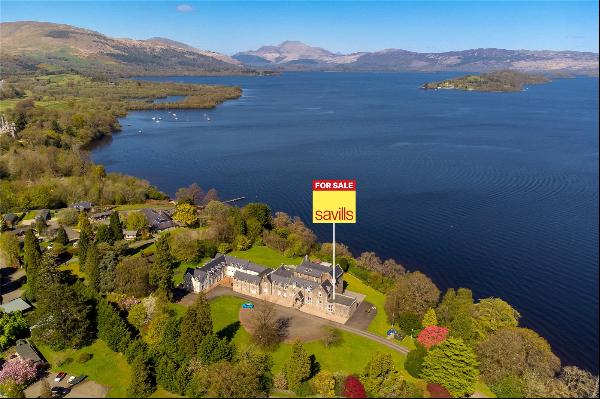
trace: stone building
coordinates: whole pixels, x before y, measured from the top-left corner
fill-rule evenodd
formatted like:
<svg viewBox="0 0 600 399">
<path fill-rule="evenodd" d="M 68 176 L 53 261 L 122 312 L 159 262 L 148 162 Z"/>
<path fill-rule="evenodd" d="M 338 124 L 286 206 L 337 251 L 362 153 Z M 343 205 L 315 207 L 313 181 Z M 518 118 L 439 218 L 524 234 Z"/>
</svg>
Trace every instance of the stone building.
<svg viewBox="0 0 600 399">
<path fill-rule="evenodd" d="M 229 286 L 235 291 L 260 299 L 288 307 L 293 307 L 307 313 L 339 322 L 344 323 L 351 317 L 359 304 L 358 298 L 344 291 L 343 276 L 344 272 L 338 264 L 335 269 L 335 296 L 333 292 L 333 266 L 325 263 L 320 264 L 311 262 L 306 257 L 299 266 L 283 265 L 274 270 L 245 260 L 226 255 L 218 255 L 202 267 L 187 270 L 184 279 L 184 287 L 191 292 L 207 291 L 217 285 Z"/>
</svg>

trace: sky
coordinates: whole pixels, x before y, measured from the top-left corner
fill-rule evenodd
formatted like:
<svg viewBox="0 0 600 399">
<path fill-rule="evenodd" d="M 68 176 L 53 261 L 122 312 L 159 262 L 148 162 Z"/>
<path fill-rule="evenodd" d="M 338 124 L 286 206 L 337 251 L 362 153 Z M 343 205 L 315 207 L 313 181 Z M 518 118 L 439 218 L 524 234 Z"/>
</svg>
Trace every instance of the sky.
<svg viewBox="0 0 600 399">
<path fill-rule="evenodd" d="M 158 36 L 180 41 L 196 47 L 232 55 L 237 52 L 279 43 L 286 40 L 297 40 L 335 52 L 346 53 L 394 48 L 423 52 L 438 52 L 486 47 L 513 49 L 598 51 L 598 2 L 485 1 L 471 2 L 445 1 L 441 2 L 317 1 L 274 1 L 252 2 L 217 1 L 207 2 L 155 1 L 15 1 L 1 0 L 0 5 L 1 22 L 27 20 L 64 23 L 98 31 L 109 36 L 142 39 Z"/>
</svg>

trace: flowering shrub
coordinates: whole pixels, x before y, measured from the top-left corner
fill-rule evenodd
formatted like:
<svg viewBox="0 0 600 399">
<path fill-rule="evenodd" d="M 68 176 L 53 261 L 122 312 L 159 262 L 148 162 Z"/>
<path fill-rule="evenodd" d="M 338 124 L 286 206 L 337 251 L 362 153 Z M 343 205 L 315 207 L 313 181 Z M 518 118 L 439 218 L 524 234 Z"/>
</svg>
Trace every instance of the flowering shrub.
<svg viewBox="0 0 600 399">
<path fill-rule="evenodd" d="M 433 383 L 429 383 L 427 386 L 427 390 L 429 391 L 431 399 L 432 398 L 450 398 L 452 397 L 448 390 L 441 385 L 439 384 Z"/>
<path fill-rule="evenodd" d="M 343 396 L 349 398 L 365 398 L 367 397 L 365 389 L 363 385 L 357 377 L 351 375 L 345 378 L 344 385 Z"/>
<path fill-rule="evenodd" d="M 19 358 L 15 358 L 7 361 L 4 366 L 0 371 L 0 385 L 9 382 L 14 382 L 15 384 L 22 385 L 29 383 L 36 377 L 37 369 L 33 362 L 24 360 Z"/>
<path fill-rule="evenodd" d="M 422 345 L 428 349 L 435 345 L 440 343 L 445 340 L 448 334 L 448 328 L 435 326 L 431 325 L 424 328 L 419 334 L 416 340 Z"/>
</svg>

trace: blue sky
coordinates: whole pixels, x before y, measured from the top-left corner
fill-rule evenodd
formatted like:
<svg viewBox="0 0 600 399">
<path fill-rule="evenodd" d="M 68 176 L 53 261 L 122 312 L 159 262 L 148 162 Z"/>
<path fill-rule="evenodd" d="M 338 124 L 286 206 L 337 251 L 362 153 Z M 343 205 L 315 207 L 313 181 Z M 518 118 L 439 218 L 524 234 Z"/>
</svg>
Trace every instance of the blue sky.
<svg viewBox="0 0 600 399">
<path fill-rule="evenodd" d="M 143 39 L 155 36 L 168 37 L 197 47 L 230 54 L 268 44 L 276 44 L 286 40 L 297 40 L 338 52 L 371 51 L 387 48 L 400 48 L 414 51 L 435 52 L 483 47 L 494 47 L 512 49 L 532 49 L 573 50 L 598 52 L 598 2 L 494 2 L 490 1 L 468 2 L 394 2 L 296 1 L 234 2 L 230 1 L 208 2 L 154 1 L 139 2 L 115 1 L 46 1 L 38 2 L 1 0 L 1 21 L 31 20 L 64 23 L 99 31 L 110 36 Z"/>
</svg>

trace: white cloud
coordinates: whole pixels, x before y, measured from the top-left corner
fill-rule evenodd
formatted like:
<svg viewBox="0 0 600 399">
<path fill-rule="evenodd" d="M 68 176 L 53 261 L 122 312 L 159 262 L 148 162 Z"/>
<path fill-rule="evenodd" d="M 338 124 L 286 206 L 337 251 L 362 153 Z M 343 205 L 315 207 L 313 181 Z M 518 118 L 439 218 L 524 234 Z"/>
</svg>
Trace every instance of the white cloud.
<svg viewBox="0 0 600 399">
<path fill-rule="evenodd" d="M 193 11 L 193 7 L 191 5 L 185 4 L 181 4 L 176 7 L 176 9 L 178 12 L 187 13 Z"/>
</svg>

